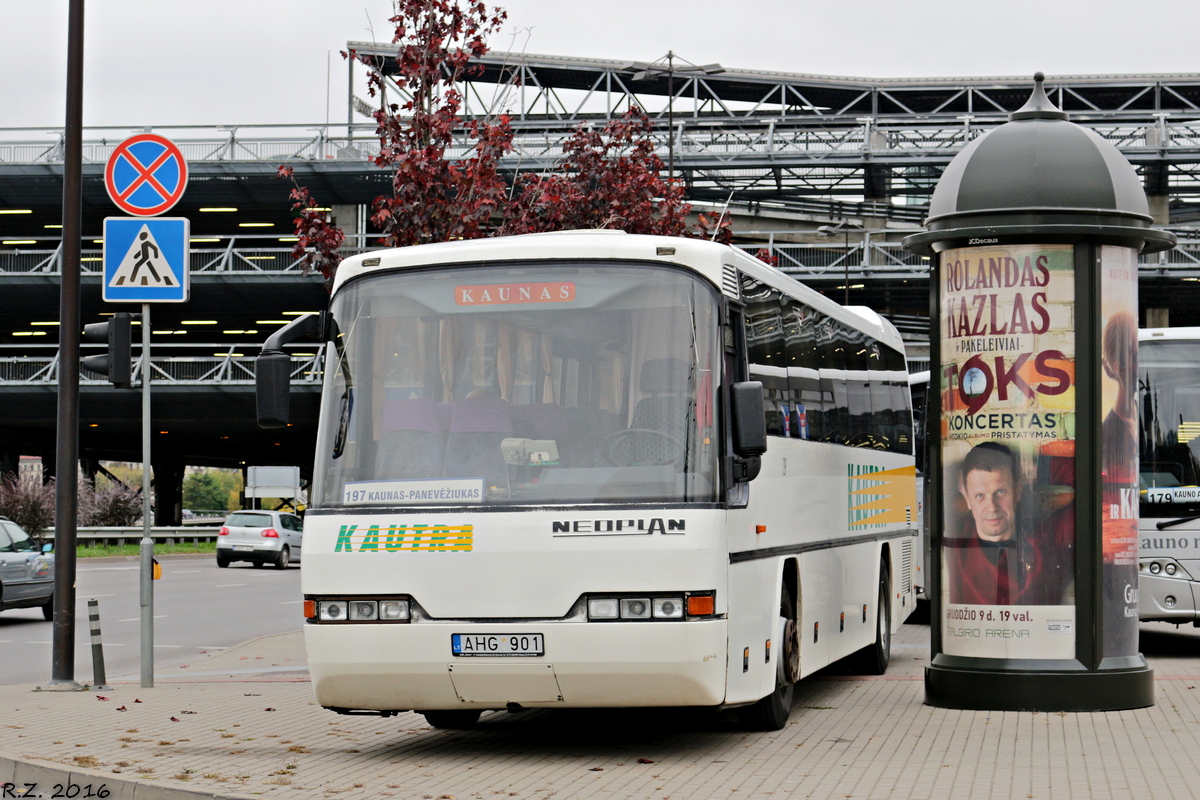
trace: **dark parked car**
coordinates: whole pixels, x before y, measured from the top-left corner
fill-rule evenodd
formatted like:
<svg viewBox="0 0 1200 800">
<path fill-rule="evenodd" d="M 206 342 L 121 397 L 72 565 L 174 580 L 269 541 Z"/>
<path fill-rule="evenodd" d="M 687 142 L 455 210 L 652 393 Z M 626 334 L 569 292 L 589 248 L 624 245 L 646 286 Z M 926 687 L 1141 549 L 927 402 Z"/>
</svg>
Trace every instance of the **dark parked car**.
<svg viewBox="0 0 1200 800">
<path fill-rule="evenodd" d="M 25 531 L 13 521 L 0 516 L 0 610 L 33 607 L 40 607 L 46 620 L 53 619 L 54 558 L 49 543 L 39 550 Z"/>
</svg>

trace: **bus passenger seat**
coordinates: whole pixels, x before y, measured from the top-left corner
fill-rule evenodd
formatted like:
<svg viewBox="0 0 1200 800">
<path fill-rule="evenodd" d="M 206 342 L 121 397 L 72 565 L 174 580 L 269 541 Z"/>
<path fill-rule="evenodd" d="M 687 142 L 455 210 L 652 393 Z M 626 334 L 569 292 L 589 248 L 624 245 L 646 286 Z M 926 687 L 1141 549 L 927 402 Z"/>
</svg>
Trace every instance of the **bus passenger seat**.
<svg viewBox="0 0 1200 800">
<path fill-rule="evenodd" d="M 456 478 L 483 477 L 485 481 L 485 490 L 491 487 L 508 489 L 507 469 L 501 448 L 501 440 L 511 436 L 513 430 L 511 409 L 507 402 L 498 397 L 468 397 L 453 403 L 443 471 L 443 476 Z"/>
<path fill-rule="evenodd" d="M 376 461 L 376 479 L 434 478 L 441 474 L 446 440 L 439 424 L 437 403 L 429 399 L 393 399 L 384 404 L 380 439 Z"/>
<path fill-rule="evenodd" d="M 656 431 L 669 435 L 685 446 L 694 414 L 694 400 L 685 394 L 689 385 L 689 365 L 681 358 L 647 359 L 642 366 L 639 378 L 639 387 L 642 392 L 651 395 L 640 400 L 635 408 L 630 428 Z M 678 452 L 657 437 L 646 436 L 637 443 L 637 461 L 655 463 Z"/>
<path fill-rule="evenodd" d="M 567 419 L 562 409 L 555 403 L 539 403 L 514 406 L 512 409 L 514 435 L 524 438 L 555 441 L 561 462 L 568 463 L 569 457 L 567 450 Z"/>
</svg>

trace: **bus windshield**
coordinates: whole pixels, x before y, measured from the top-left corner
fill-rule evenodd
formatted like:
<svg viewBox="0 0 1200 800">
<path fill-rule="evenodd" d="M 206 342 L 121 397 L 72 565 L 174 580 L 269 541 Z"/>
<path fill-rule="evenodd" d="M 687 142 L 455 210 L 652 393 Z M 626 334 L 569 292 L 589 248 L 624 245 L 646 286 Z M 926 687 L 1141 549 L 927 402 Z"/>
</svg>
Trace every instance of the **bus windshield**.
<svg viewBox="0 0 1200 800">
<path fill-rule="evenodd" d="M 568 263 L 435 268 L 366 275 L 344 286 L 333 300 L 334 339 L 327 365 L 315 470 L 314 505 L 375 506 L 645 502 L 715 502 L 718 488 L 718 437 L 715 416 L 721 352 L 715 291 L 692 274 L 659 266 Z"/>
<path fill-rule="evenodd" d="M 1142 515 L 1148 517 L 1180 517 L 1200 513 L 1200 403 L 1200 363 L 1196 341 L 1142 341 L 1139 350 L 1139 394 L 1141 421 L 1140 470 Z"/>
</svg>

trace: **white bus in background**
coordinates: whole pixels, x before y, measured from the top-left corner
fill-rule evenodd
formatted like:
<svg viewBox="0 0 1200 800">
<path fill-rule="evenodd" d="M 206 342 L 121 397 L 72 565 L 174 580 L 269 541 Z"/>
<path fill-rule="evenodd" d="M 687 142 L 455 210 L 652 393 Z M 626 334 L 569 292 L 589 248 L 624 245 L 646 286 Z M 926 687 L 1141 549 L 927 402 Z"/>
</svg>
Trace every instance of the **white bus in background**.
<svg viewBox="0 0 1200 800">
<path fill-rule="evenodd" d="M 750 727 L 776 730 L 787 723 L 796 680 L 849 655 L 870 673 L 887 669 L 891 637 L 911 611 L 916 507 L 910 407 L 902 341 L 892 326 L 851 312 L 737 249 L 702 241 L 586 231 L 455 242 L 373 252 L 349 258 L 338 267 L 328 314 L 301 318 L 268 339 L 258 363 L 260 424 L 286 424 L 289 362 L 281 347 L 307 333 L 328 341 L 312 500 L 306 516 L 304 590 L 308 663 L 318 703 L 341 713 L 421 712 L 433 726 L 469 726 L 488 709 L 694 706 L 739 709 Z"/>
<path fill-rule="evenodd" d="M 1141 621 L 1191 622 L 1200 627 L 1200 424 L 1200 328 L 1155 328 L 1139 330 L 1138 371 L 1138 397 L 1140 421 L 1140 510 L 1138 606 Z"/>
<path fill-rule="evenodd" d="M 908 380 L 913 413 L 913 429 L 914 451 L 917 469 L 916 488 L 918 507 L 917 517 L 918 543 L 914 560 L 914 585 L 919 599 L 927 608 L 930 598 L 927 588 L 928 566 L 931 556 L 930 547 L 931 539 L 925 510 L 929 501 L 928 493 L 930 484 L 927 479 L 929 438 L 928 423 L 933 398 L 929 396 L 931 370 L 923 370 L 909 374 Z"/>
</svg>

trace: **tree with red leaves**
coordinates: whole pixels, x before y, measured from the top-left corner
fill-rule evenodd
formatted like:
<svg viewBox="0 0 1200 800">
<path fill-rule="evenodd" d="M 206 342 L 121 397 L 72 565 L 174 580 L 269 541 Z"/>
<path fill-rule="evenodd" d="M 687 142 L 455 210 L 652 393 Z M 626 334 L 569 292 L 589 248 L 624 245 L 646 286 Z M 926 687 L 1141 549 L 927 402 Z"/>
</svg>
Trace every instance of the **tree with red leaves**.
<svg viewBox="0 0 1200 800">
<path fill-rule="evenodd" d="M 633 107 L 619 120 L 609 121 L 600 132 L 582 126 L 564 144 L 565 157 L 560 172 L 547 175 L 523 174 L 517 178 L 514 195 L 500 231 L 504 235 L 580 228 L 612 228 L 629 232 L 681 236 L 686 233 L 686 217 L 691 207 L 684 201 L 684 187 L 661 178 L 662 164 L 647 136 L 653 129 L 653 124 L 641 109 Z"/>
<path fill-rule="evenodd" d="M 507 14 L 476 0 L 461 5 L 453 0 L 396 0 L 395 13 L 389 20 L 395 27 L 392 43 L 398 45 L 394 75 L 388 76 L 373 68 L 368 81 L 369 94 L 381 101 L 375 117 L 381 147 L 374 163 L 392 172 L 392 193 L 375 198 L 372 220 L 383 232 L 381 242 L 391 247 L 484 236 L 493 215 L 503 210 L 508 188 L 496 167 L 501 157 L 512 147 L 512 132 L 506 115 L 494 121 L 474 120 L 464 126 L 475 142 L 474 153 L 462 158 L 448 158 L 456 129 L 464 127 L 459 115 L 463 99 L 457 87 L 462 79 L 483 69 L 471 61 L 487 53 L 486 37 L 500 28 Z M 389 93 L 394 90 L 404 96 L 394 103 Z"/>
<path fill-rule="evenodd" d="M 513 135 L 508 116 L 462 121 L 459 82 L 482 68 L 473 61 L 487 52 L 486 38 L 501 27 L 506 13 L 477 0 L 395 0 L 393 44 L 397 45 L 393 75 L 385 76 L 372 59 L 352 52 L 342 54 L 372 67 L 367 90 L 381 104 L 374 114 L 380 147 L 373 163 L 393 174 L 391 192 L 375 198 L 371 220 L 382 232 L 380 243 L 393 247 L 432 242 L 577 228 L 609 228 L 639 233 L 710 238 L 726 243 L 732 238 L 725 213 L 712 220 L 702 215 L 698 227 L 689 231 L 686 220 L 689 210 L 682 185 L 662 178 L 663 165 L 648 137 L 654 126 L 645 113 L 636 107 L 597 130 L 582 126 L 566 141 L 560 171 L 549 174 L 524 173 L 514 177 L 511 189 L 499 172 L 498 163 L 512 149 Z M 332 278 L 345 237 L 305 187 L 296 183 L 291 167 L 280 166 L 279 176 L 291 179 L 297 241 L 293 251 L 304 267 Z M 451 157 L 451 150 L 464 130 L 474 145 L 468 155 Z"/>
<path fill-rule="evenodd" d="M 486 37 L 500 28 L 506 13 L 476 0 L 461 4 L 455 0 L 396 0 L 391 22 L 394 26 L 393 44 L 398 45 L 394 74 L 386 77 L 369 58 L 352 51 L 341 54 L 371 67 L 367 91 L 381 103 L 375 112 L 379 149 L 373 163 L 392 172 L 392 191 L 374 199 L 372 220 L 382 231 L 381 242 L 389 247 L 484 236 L 494 214 L 502 213 L 509 191 L 496 166 L 511 146 L 512 135 L 507 116 L 494 121 L 476 120 L 464 125 L 458 114 L 463 100 L 457 86 L 464 76 L 481 67 L 470 62 L 487 52 Z M 291 167 L 281 165 L 278 176 L 290 178 L 297 242 L 292 251 L 303 267 L 331 277 L 340 259 L 338 252 L 345 236 L 305 188 L 295 181 Z M 464 158 L 449 158 L 456 130 L 465 127 L 476 143 L 473 153 Z"/>
<path fill-rule="evenodd" d="M 342 229 L 332 224 L 326 211 L 320 208 L 307 189 L 295 180 L 293 168 L 282 164 L 278 171 L 278 177 L 290 179 L 293 185 L 290 195 L 294 217 L 294 225 L 297 241 L 293 248 L 293 256 L 298 259 L 305 274 L 317 272 L 330 279 L 342 259 L 339 250 L 345 239 Z"/>
</svg>

